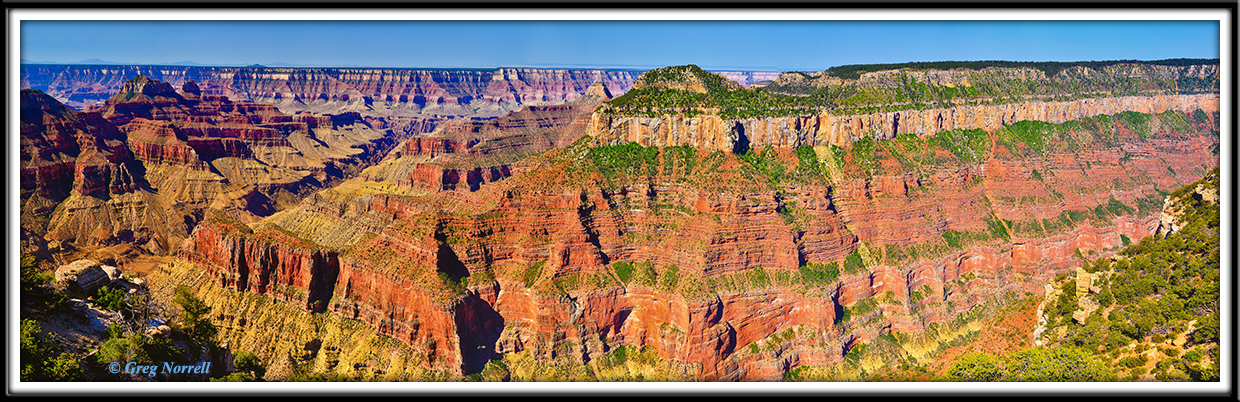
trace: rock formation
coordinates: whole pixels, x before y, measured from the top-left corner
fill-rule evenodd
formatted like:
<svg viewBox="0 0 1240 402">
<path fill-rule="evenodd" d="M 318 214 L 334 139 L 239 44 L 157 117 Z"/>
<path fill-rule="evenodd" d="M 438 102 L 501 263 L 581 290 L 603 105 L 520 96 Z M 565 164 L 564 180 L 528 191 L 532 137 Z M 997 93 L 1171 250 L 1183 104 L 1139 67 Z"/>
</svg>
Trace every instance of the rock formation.
<svg viewBox="0 0 1240 402">
<path fill-rule="evenodd" d="M 404 117 L 465 116 L 496 117 L 526 105 L 548 105 L 569 102 L 581 97 L 590 84 L 601 82 L 614 94 L 625 93 L 637 72 L 621 70 L 533 69 L 523 68 L 436 70 L 335 68 L 327 69 L 227 67 L 125 66 L 22 65 L 22 87 L 38 89 L 76 108 L 99 104 L 120 90 L 126 80 L 141 75 L 176 86 L 193 81 L 198 93 L 272 104 L 289 114 L 305 111 L 326 114 L 337 114 L 351 111 L 386 117 Z"/>
<path fill-rule="evenodd" d="M 887 334 L 931 334 L 1014 297 L 1042 293 L 1050 278 L 1076 269 L 1083 258 L 1107 257 L 1157 230 L 1163 192 L 1197 180 L 1218 165 L 1219 123 L 1218 92 L 1186 93 L 1160 86 L 1184 77 L 1216 77 L 1218 69 L 1107 67 L 1106 78 L 1129 70 L 1157 89 L 1108 96 L 1035 90 L 1008 100 L 949 99 L 929 107 L 893 104 L 867 109 L 854 97 L 796 98 L 752 91 L 722 77 L 684 65 L 644 76 L 624 95 L 601 82 L 582 91 L 573 72 L 509 69 L 488 72 L 492 87 L 469 93 L 465 82 L 439 79 L 457 72 L 398 71 L 390 81 L 385 70 L 232 69 L 183 86 L 179 94 L 152 80 L 137 80 L 95 112 L 76 113 L 31 90 L 29 106 L 23 97 L 23 170 L 23 211 L 56 211 L 47 227 L 90 233 L 77 214 L 82 202 L 127 194 L 154 194 L 185 211 L 177 255 L 226 288 L 270 296 L 300 309 L 350 318 L 404 344 L 421 365 L 455 375 L 479 374 L 494 360 L 520 355 L 542 362 L 589 364 L 629 348 L 685 366 L 696 380 L 777 381 L 799 366 L 827 366 Z M 401 139 L 375 128 L 381 112 L 283 114 L 272 106 L 228 100 L 210 88 L 246 88 L 285 105 L 376 105 L 375 92 L 438 94 L 434 102 L 383 98 L 392 114 L 411 101 L 421 112 L 463 115 L 458 108 L 472 104 L 502 118 L 437 123 L 433 132 Z M 941 87 L 981 85 L 973 72 L 877 71 L 854 78 L 781 77 L 776 89 L 815 80 L 876 95 L 904 84 L 906 75 Z M 1038 69 L 987 71 L 998 82 L 1051 80 Z M 1096 87 L 1087 70 L 1069 67 L 1052 80 Z M 131 203 L 127 219 L 154 208 Z M 298 83 L 302 88 L 274 91 L 269 83 Z"/>
<path fill-rule="evenodd" d="M 709 149 L 623 145 L 593 147 L 582 141 L 527 159 L 505 179 L 453 190 L 405 182 L 391 165 L 310 198 L 289 213 L 268 221 L 337 254 L 338 266 L 301 282 L 312 283 L 329 311 L 369 323 L 373 328 L 431 356 L 429 364 L 466 374 L 503 355 L 525 351 L 542 360 L 568 354 L 584 364 L 619 346 L 652 347 L 660 358 L 691 364 L 703 380 L 776 380 L 795 366 L 839 363 L 850 348 L 888 332 L 922 332 L 1006 295 L 1041 294 L 1043 282 L 1080 264 L 1078 254 L 1110 256 L 1122 247 L 1122 239 L 1150 236 L 1155 220 L 1157 191 L 1197 178 L 1216 160 L 1209 154 L 1217 121 L 1210 112 L 1171 112 L 1151 116 L 1141 128 L 1109 116 L 1070 122 L 1043 147 L 985 132 L 982 156 L 974 158 L 936 139 L 961 134 L 959 130 L 880 141 L 863 162 L 857 146 L 790 149 L 756 148 L 757 161 Z M 429 161 L 477 153 L 502 133 L 523 132 L 540 109 L 531 108 L 488 124 L 446 126 L 434 137 L 404 143 L 384 163 L 405 159 Z M 232 286 L 241 261 L 252 265 L 247 246 L 216 254 L 214 228 L 201 224 L 182 254 L 216 271 L 221 284 Z M 305 273 L 319 266 L 292 252 L 268 251 L 268 266 L 300 266 Z M 424 191 L 397 194 L 410 186 Z"/>
<path fill-rule="evenodd" d="M 208 208 L 222 210 L 238 219 L 253 221 L 294 203 L 314 189 L 323 188 L 375 162 L 398 141 L 392 134 L 372 128 L 359 114 L 321 115 L 305 113 L 289 117 L 270 105 L 233 101 L 219 95 L 204 95 L 193 81 L 185 81 L 179 94 L 169 84 L 140 76 L 128 81 L 96 112 L 76 112 L 37 90 L 22 90 L 22 177 L 23 223 L 31 228 L 30 234 L 52 241 L 72 241 L 85 245 L 105 245 L 120 242 L 140 244 L 150 252 L 167 253 L 183 240 Z"/>
<path fill-rule="evenodd" d="M 111 283 L 115 278 L 106 271 L 109 268 L 115 271 L 114 267 L 103 267 L 96 261 L 83 259 L 60 267 L 55 272 L 55 285 L 64 288 L 71 294 L 79 298 L 85 298 L 94 296 L 97 290 Z"/>
<path fill-rule="evenodd" d="M 891 70 L 867 73 L 857 80 L 843 80 L 823 73 L 813 80 L 815 90 L 849 92 L 851 96 L 838 95 L 831 103 L 841 106 L 833 110 L 795 105 L 804 98 L 780 98 L 778 90 L 740 90 L 736 87 L 712 87 L 704 103 L 605 107 L 591 117 L 589 135 L 607 144 L 634 142 L 648 146 L 689 146 L 729 151 L 743 147 L 845 146 L 861 138 L 890 139 L 902 134 L 931 135 L 952 129 L 983 129 L 990 131 L 1021 121 L 1032 120 L 1057 123 L 1123 112 L 1159 113 L 1171 110 L 1185 112 L 1218 110 L 1218 93 L 1200 91 L 1190 83 L 1179 89 L 1178 83 L 1218 78 L 1217 65 L 1179 67 L 1118 65 L 1090 75 L 1088 68 L 1069 68 L 1050 80 L 1042 72 L 1033 68 L 931 71 Z M 655 88 L 663 95 L 645 94 L 648 102 L 686 102 L 694 93 L 705 94 L 709 91 L 699 74 L 684 75 L 683 66 L 654 70 L 634 81 L 634 93 Z M 737 117 L 722 110 L 753 107 L 742 100 L 766 95 L 759 105 L 786 102 L 791 111 L 772 110 L 754 117 Z M 1113 90 L 1120 75 L 1139 82 L 1145 81 L 1141 90 L 1127 90 L 1124 96 L 1096 97 L 1097 87 Z M 943 91 L 984 86 L 985 93 L 999 92 L 1001 96 L 970 92 L 954 96 L 941 95 Z M 808 81 L 802 73 L 784 73 L 778 81 L 788 86 Z M 910 88 L 910 81 L 923 86 Z"/>
</svg>

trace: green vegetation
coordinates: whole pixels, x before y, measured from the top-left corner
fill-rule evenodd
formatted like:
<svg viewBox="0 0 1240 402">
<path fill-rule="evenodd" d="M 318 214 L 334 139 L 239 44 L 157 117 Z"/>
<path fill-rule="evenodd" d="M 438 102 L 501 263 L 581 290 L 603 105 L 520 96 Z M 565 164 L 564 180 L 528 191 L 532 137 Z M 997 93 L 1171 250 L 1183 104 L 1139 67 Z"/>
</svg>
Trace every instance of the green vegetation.
<svg viewBox="0 0 1240 402">
<path fill-rule="evenodd" d="M 1060 125 L 1038 121 L 1021 121 L 1013 124 L 1004 126 L 995 133 L 1002 143 L 1007 146 L 1012 153 L 1019 155 L 1020 151 L 1013 140 L 1024 144 L 1038 154 L 1045 154 L 1049 144 L 1054 138 L 1064 135 Z"/>
<path fill-rule="evenodd" d="M 867 72 L 897 69 L 932 70 L 966 69 L 977 70 L 988 68 L 1015 68 L 1026 67 L 1040 70 L 1049 77 L 1054 76 L 1067 68 L 1079 66 L 1097 70 L 1109 66 L 1127 63 L 1135 63 L 1147 65 L 1178 66 L 1184 66 L 1204 64 L 1217 64 L 1219 59 L 1169 59 L 1165 60 L 1149 61 L 1127 60 L 1076 62 L 1022 62 L 1000 61 L 955 61 L 919 62 L 887 64 L 849 65 L 836 66 L 827 70 L 827 74 L 836 77 L 847 79 L 858 79 L 862 73 Z"/>
<path fill-rule="evenodd" d="M 1218 60 L 1177 59 L 1156 61 L 1120 61 L 1051 63 L 993 61 L 961 62 L 956 61 L 838 66 L 821 73 L 794 73 L 781 77 L 781 81 L 757 90 L 773 94 L 798 96 L 816 101 L 813 105 L 833 110 L 836 114 L 853 114 L 912 109 L 916 110 L 965 104 L 995 104 L 1019 102 L 1030 99 L 1062 101 L 1095 97 L 1164 94 L 1217 93 L 1220 83 L 1217 77 L 1200 78 L 1168 76 L 1165 66 L 1217 64 Z M 930 69 L 939 79 L 928 79 Z M 864 73 L 878 73 L 864 78 Z"/>
<path fill-rule="evenodd" d="M 196 341 L 206 343 L 213 342 L 217 329 L 207 316 L 212 309 L 206 303 L 196 297 L 188 286 L 180 285 L 175 290 L 173 303 L 180 307 L 179 323 L 186 333 Z"/>
<path fill-rule="evenodd" d="M 21 368 L 20 377 L 22 381 L 81 381 L 85 379 L 82 368 L 77 358 L 64 352 L 60 343 L 43 332 L 39 324 L 33 320 L 23 318 L 21 322 L 20 335 L 20 362 Z"/>
<path fill-rule="evenodd" d="M 1082 302 L 1076 298 L 1076 280 L 1069 279 L 1060 285 L 1063 294 L 1047 307 L 1048 315 L 1059 315 L 1059 319 L 1049 320 L 1047 332 L 1053 342 L 1116 357 L 1116 367 L 1128 370 L 1130 380 L 1145 373 L 1146 354 L 1128 349 L 1129 344 L 1151 345 L 1170 350 L 1153 373 L 1157 378 L 1203 380 L 1217 378 L 1217 360 L 1213 358 L 1203 362 L 1190 360 L 1188 356 L 1198 357 L 1218 351 L 1219 271 L 1219 205 L 1199 197 L 1196 188 L 1217 193 L 1218 178 L 1216 170 L 1202 180 L 1180 189 L 1170 195 L 1172 207 L 1184 212 L 1178 220 L 1185 225 L 1182 229 L 1165 237 L 1147 237 L 1127 247 L 1115 258 L 1094 260 L 1085 266 L 1085 272 L 1099 276 L 1096 283 L 1100 291 L 1089 296 L 1099 307 L 1081 323 L 1065 318 L 1081 308 Z M 1187 339 L 1182 359 L 1173 357 L 1182 353 L 1162 345 L 1182 336 Z M 1132 208 L 1116 202 L 1107 204 L 1106 213 L 1116 209 L 1131 212 Z"/>
<path fill-rule="evenodd" d="M 1075 348 L 1048 348 L 1036 347 L 1012 352 L 1005 356 L 996 356 L 985 353 L 975 353 L 962 356 L 952 363 L 947 372 L 952 379 L 958 381 L 1050 382 L 1085 382 L 1114 381 L 1118 379 L 1105 362 L 1092 355 L 1088 351 Z"/>
<path fill-rule="evenodd" d="M 940 146 L 948 150 L 959 159 L 967 163 L 980 163 L 985 157 L 990 144 L 990 135 L 984 130 L 979 129 L 971 130 L 956 129 L 944 131 L 935 135 L 935 138 L 938 142 Z"/>
<path fill-rule="evenodd" d="M 488 269 L 473 273 L 461 279 L 461 283 L 463 287 L 483 286 L 492 284 L 495 280 L 495 274 L 490 270 Z"/>
<path fill-rule="evenodd" d="M 782 116 L 816 112 L 822 103 L 822 97 L 798 97 L 744 89 L 724 77 L 707 72 L 695 65 L 687 65 L 662 68 L 648 71 L 640 76 L 630 91 L 607 102 L 599 108 L 598 112 L 632 115 L 659 116 L 671 112 L 679 112 L 691 116 L 705 112 L 717 114 L 724 119 L 732 119 L 771 116 Z"/>
<path fill-rule="evenodd" d="M 1006 359 L 991 354 L 978 352 L 964 355 L 956 359 L 948 370 L 948 374 L 958 381 L 969 382 L 987 382 L 1000 381 L 1007 378 L 1006 367 Z"/>
<path fill-rule="evenodd" d="M 986 231 L 966 231 L 946 230 L 941 235 L 946 246 L 950 249 L 960 249 L 975 244 L 982 244 L 997 240 L 1011 241 L 1011 236 L 1008 231 L 1008 226 L 1014 226 L 1013 222 L 1004 220 L 999 218 L 993 213 L 983 219 L 987 226 Z"/>
<path fill-rule="evenodd" d="M 542 269 L 547 260 L 542 260 L 532 264 L 524 270 L 523 281 L 526 287 L 532 287 L 542 275 Z"/>
<path fill-rule="evenodd" d="M 587 137 L 583 137 L 565 150 L 568 156 L 566 170 L 568 177 L 575 181 L 601 179 L 601 185 L 610 191 L 633 185 L 645 185 L 652 179 L 661 175 L 668 180 L 704 187 L 712 187 L 732 184 L 715 179 L 722 173 L 719 167 L 730 158 L 722 152 L 700 153 L 692 147 L 644 147 L 635 143 L 616 145 L 591 146 Z"/>
<path fill-rule="evenodd" d="M 586 158 L 607 180 L 616 180 L 626 178 L 655 176 L 660 170 L 660 164 L 659 159 L 660 149 L 656 147 L 644 147 L 634 142 L 616 146 L 602 146 L 590 148 Z"/>
<path fill-rule="evenodd" d="M 810 262 L 799 268 L 802 282 L 813 285 L 830 284 L 834 283 L 838 278 L 840 271 L 838 262 L 831 262 L 827 264 L 822 264 Z"/>
<path fill-rule="evenodd" d="M 751 149 L 737 156 L 755 170 L 770 183 L 773 188 L 779 188 L 779 184 L 783 181 L 785 173 L 785 168 L 778 158 L 775 150 L 771 147 L 766 147 L 761 152 Z"/>
<path fill-rule="evenodd" d="M 68 300 L 65 296 L 52 288 L 51 284 L 54 279 L 54 274 L 40 272 L 38 268 L 38 261 L 34 255 L 22 255 L 20 270 L 20 298 L 22 306 L 44 311 L 54 309 L 64 304 Z"/>
<path fill-rule="evenodd" d="M 234 367 L 237 373 L 244 373 L 256 379 L 260 379 L 266 374 L 266 369 L 261 360 L 254 353 L 242 351 L 234 355 Z"/>
<path fill-rule="evenodd" d="M 119 311 L 127 309 L 129 306 L 126 300 L 126 294 L 128 293 L 121 289 L 111 289 L 105 286 L 99 289 L 95 297 L 95 303 L 105 309 L 113 311 Z"/>
<path fill-rule="evenodd" d="M 102 366 L 115 362 L 133 362 L 145 365 L 158 364 L 164 362 L 187 363 L 190 355 L 185 349 L 174 345 L 172 339 L 157 337 L 148 337 L 139 333 L 131 333 L 125 336 L 117 327 L 110 331 L 110 337 L 98 350 L 95 356 L 95 363 Z"/>
<path fill-rule="evenodd" d="M 1122 136 L 1127 136 L 1120 127 L 1136 135 L 1135 140 L 1145 141 L 1158 135 L 1168 135 L 1174 132 L 1184 133 L 1190 131 L 1193 124 L 1211 122 L 1204 113 L 1187 113 L 1175 111 L 1169 111 L 1157 114 L 1149 114 L 1128 111 L 1112 115 L 1098 115 L 1057 124 L 1039 121 L 1021 121 L 1002 127 L 994 133 L 998 143 L 1007 147 L 1010 152 L 1016 155 L 1027 155 L 1031 152 L 1038 155 L 1044 155 L 1053 150 L 1079 150 L 1091 143 L 1098 143 L 1110 147 L 1118 147 Z M 1125 163 L 1131 160 L 1131 155 L 1121 156 L 1121 162 Z M 1035 178 L 1041 178 L 1041 172 L 1035 174 Z"/>
<path fill-rule="evenodd" d="M 846 257 L 843 263 L 841 272 L 845 274 L 852 274 L 864 272 L 866 271 L 866 265 L 861 257 L 858 250 L 855 250 Z"/>
<path fill-rule="evenodd" d="M 1074 280 L 1068 280 L 1061 285 L 1059 297 L 1055 306 L 1057 311 L 1051 312 L 1047 314 L 1053 313 L 1065 319 L 1071 319 L 1071 315 L 1078 307 L 1077 282 Z"/>
<path fill-rule="evenodd" d="M 855 141 L 850 148 L 850 154 L 853 158 L 853 162 L 868 176 L 874 171 L 875 167 L 874 158 L 874 154 L 876 146 L 876 142 L 869 136 L 865 136 L 859 140 Z"/>
</svg>

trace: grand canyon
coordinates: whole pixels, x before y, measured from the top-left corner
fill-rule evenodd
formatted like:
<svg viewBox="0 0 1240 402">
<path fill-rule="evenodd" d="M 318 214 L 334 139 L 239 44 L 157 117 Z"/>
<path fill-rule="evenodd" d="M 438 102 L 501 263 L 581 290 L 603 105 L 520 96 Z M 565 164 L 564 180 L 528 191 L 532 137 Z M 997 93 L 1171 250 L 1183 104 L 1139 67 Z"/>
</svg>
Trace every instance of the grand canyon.
<svg viewBox="0 0 1240 402">
<path fill-rule="evenodd" d="M 406 69 L 22 64 L 21 70 L 20 183 L 23 314 L 75 362 L 77 379 L 140 381 L 266 380 L 281 381 L 1054 381 L 1023 365 L 1040 353 L 1083 362 L 1073 381 L 1218 381 L 1220 70 L 1217 58 L 1076 63 L 924 63 L 844 66 L 809 72 L 706 71 L 693 64 L 641 70 L 504 68 L 496 69 Z M 153 376 L 107 373 L 107 360 L 217 362 L 210 373 Z M 1187 261 L 1160 265 L 1147 256 L 1174 243 Z"/>
</svg>

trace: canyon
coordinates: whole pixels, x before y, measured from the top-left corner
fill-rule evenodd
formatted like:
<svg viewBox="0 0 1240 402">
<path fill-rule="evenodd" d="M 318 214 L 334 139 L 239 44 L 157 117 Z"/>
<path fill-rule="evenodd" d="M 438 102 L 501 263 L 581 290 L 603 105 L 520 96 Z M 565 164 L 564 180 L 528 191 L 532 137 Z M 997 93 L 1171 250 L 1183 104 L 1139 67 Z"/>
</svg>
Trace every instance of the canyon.
<svg viewBox="0 0 1240 402">
<path fill-rule="evenodd" d="M 186 81 L 194 81 L 204 88 L 207 94 L 274 105 L 285 113 L 294 114 L 304 111 L 335 114 L 349 111 L 384 117 L 496 117 L 525 105 L 546 105 L 563 103 L 579 98 L 590 84 L 601 81 L 611 93 L 621 94 L 628 89 L 640 71 L 615 70 L 507 68 L 491 69 L 402 69 L 149 66 L 32 65 L 22 65 L 21 87 L 41 90 L 77 110 L 100 104 L 116 92 L 127 79 L 141 75 L 177 86 Z"/>
<path fill-rule="evenodd" d="M 38 90 L 22 90 L 23 227 L 46 241 L 137 242 L 138 236 L 159 239 L 149 252 L 170 255 L 220 288 L 269 297 L 299 310 L 355 320 L 420 357 L 418 367 L 455 376 L 475 375 L 516 356 L 595 367 L 626 348 L 642 351 L 703 381 L 778 381 L 799 367 L 825 367 L 844 362 L 850 352 L 890 334 L 923 334 L 937 349 L 970 318 L 1014 298 L 1043 294 L 1047 282 L 1091 259 L 1113 256 L 1129 243 L 1155 233 L 1166 192 L 1200 179 L 1219 164 L 1219 94 L 1166 89 L 1115 96 L 1073 93 L 1055 99 L 961 100 L 918 108 L 863 110 L 859 106 L 735 118 L 709 107 L 661 108 L 634 114 L 611 104 L 627 92 L 652 89 L 710 94 L 755 90 L 733 83 L 721 92 L 709 80 L 665 82 L 624 72 L 508 69 L 455 72 L 450 79 L 429 70 L 164 68 L 163 75 L 126 80 L 100 107 L 78 113 Z M 57 73 L 32 66 L 30 83 L 74 100 L 111 86 L 110 67 L 72 67 Z M 178 210 L 179 214 L 121 214 L 113 227 L 131 227 L 132 235 L 109 229 L 83 239 L 84 202 L 126 203 L 130 211 Z M 264 348 L 245 333 L 261 330 L 240 314 L 219 318 L 232 346 L 274 362 L 301 351 Z M 881 78 L 904 74 L 933 85 L 963 86 L 959 71 L 879 71 L 823 84 L 881 87 Z M 1069 69 L 1054 78 L 1080 80 L 1080 69 Z"/>
<path fill-rule="evenodd" d="M 217 210 L 246 221 L 256 221 L 317 188 L 327 187 L 395 145 L 396 138 L 374 129 L 358 114 L 321 115 L 310 113 L 286 115 L 269 105 L 249 102 L 233 102 L 224 96 L 204 95 L 194 81 L 186 81 L 178 92 L 169 84 L 139 76 L 128 81 L 99 110 L 80 112 L 68 108 L 38 90 L 22 90 L 22 185 L 23 214 L 34 218 L 25 227 L 44 238 L 29 239 L 92 245 L 137 244 L 153 253 L 164 254 L 176 248 L 207 210 Z"/>
</svg>

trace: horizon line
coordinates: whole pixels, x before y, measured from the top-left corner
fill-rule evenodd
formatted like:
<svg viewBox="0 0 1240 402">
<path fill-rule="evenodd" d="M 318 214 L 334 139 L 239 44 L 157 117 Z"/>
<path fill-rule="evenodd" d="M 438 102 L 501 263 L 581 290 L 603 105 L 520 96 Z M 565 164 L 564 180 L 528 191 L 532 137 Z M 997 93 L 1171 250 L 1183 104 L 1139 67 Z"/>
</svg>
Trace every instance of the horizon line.
<svg viewBox="0 0 1240 402">
<path fill-rule="evenodd" d="M 292 63 L 276 62 L 271 65 L 256 63 L 248 65 L 238 64 L 204 64 L 191 61 L 168 63 L 133 63 L 115 62 L 98 59 L 87 59 L 99 61 L 60 62 L 38 61 L 19 59 L 19 65 L 84 66 L 172 67 L 230 68 L 351 69 L 445 70 L 484 70 L 517 69 L 580 70 L 645 71 L 681 65 L 691 65 L 695 63 L 660 66 L 627 66 L 605 65 L 598 66 L 586 64 L 580 65 L 515 65 L 487 67 L 402 67 L 346 65 L 292 65 Z M 1086 63 L 1114 63 L 1133 62 L 1144 63 L 1186 60 L 1195 60 L 1220 62 L 1222 58 L 1204 58 L 1180 57 L 1148 60 L 1134 59 L 1059 61 L 1027 61 L 991 59 L 987 60 L 960 60 L 914 61 L 881 63 L 843 64 L 817 69 L 780 69 L 769 67 L 739 66 L 713 67 L 700 67 L 706 70 L 716 72 L 816 72 L 840 67 L 885 66 L 912 64 L 953 63 L 980 63 L 993 62 L 1038 64 L 1039 63 L 1059 63 L 1063 64 Z"/>
</svg>

